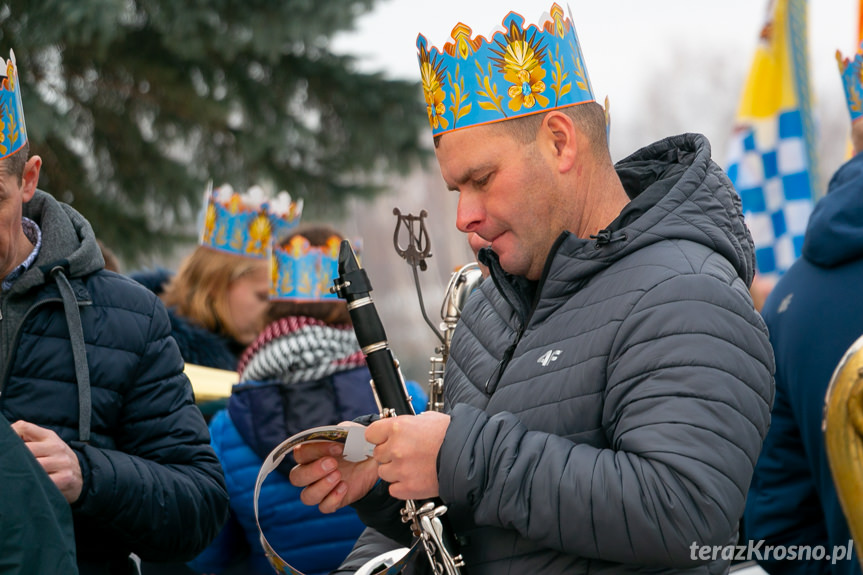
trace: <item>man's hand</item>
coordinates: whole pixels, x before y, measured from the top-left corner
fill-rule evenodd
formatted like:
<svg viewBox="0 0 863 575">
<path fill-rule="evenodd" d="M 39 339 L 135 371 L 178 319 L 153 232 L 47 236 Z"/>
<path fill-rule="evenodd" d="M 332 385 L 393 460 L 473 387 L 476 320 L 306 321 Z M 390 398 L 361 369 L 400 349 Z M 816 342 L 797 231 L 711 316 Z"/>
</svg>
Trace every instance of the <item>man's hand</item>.
<svg viewBox="0 0 863 575">
<path fill-rule="evenodd" d="M 337 443 L 318 442 L 299 445 L 292 452 L 297 465 L 291 470 L 289 477 L 292 484 L 298 487 L 303 487 L 300 498 L 305 505 L 317 505 L 322 513 L 331 513 L 356 501 L 367 494 L 378 480 L 376 460 L 369 458 L 360 462 L 352 462 L 345 460 L 342 456 L 344 446 Z"/>
<path fill-rule="evenodd" d="M 12 423 L 11 427 L 24 442 L 39 463 L 70 504 L 78 500 L 81 494 L 83 486 L 83 480 L 80 466 L 76 453 L 53 431 L 22 420 Z"/>
<path fill-rule="evenodd" d="M 427 499 L 439 495 L 439 486 L 437 476 L 437 457 L 450 421 L 450 416 L 435 412 L 425 412 L 417 416 L 408 415 L 381 419 L 372 423 L 368 428 L 365 435 L 366 440 L 375 444 L 374 459 L 379 463 L 378 476 L 391 484 L 389 490 L 391 495 L 399 499 Z"/>
</svg>

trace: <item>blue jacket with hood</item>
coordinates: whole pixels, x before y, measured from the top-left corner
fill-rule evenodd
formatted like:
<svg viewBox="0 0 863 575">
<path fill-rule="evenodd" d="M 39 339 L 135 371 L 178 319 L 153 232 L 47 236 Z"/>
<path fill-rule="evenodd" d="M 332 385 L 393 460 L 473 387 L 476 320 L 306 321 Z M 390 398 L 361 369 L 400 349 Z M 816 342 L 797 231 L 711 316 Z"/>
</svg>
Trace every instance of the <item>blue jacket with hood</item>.
<svg viewBox="0 0 863 575">
<path fill-rule="evenodd" d="M 226 409 L 220 410 L 210 422 L 211 442 L 224 468 L 232 515 L 217 539 L 189 565 L 198 573 L 221 573 L 230 566 L 241 564 L 245 573 L 267 575 L 273 573 L 260 543 L 254 510 L 254 491 L 257 477 L 267 455 L 284 440 L 305 429 L 354 419 L 378 411 L 371 389 L 369 371 L 364 365 L 318 378 L 292 383 L 283 383 L 275 371 L 268 379 L 244 381 L 234 387 Z M 364 526 L 353 509 L 344 508 L 333 514 L 322 514 L 316 507 L 303 504 L 299 497 L 301 490 L 290 483 L 287 475 L 294 463 L 289 454 L 277 471 L 271 474 L 262 485 L 259 500 L 261 530 L 278 554 L 305 575 L 324 575 L 336 567 L 351 549 Z M 407 382 L 408 390 L 413 399 L 415 411 L 422 412 L 427 398 L 425 392 L 414 382 Z"/>
<path fill-rule="evenodd" d="M 846 350 L 863 332 L 863 304 L 859 300 L 860 283 L 863 278 L 863 155 L 858 154 L 839 169 L 830 181 L 828 192 L 817 204 L 809 220 L 801 257 L 780 280 L 766 301 L 762 312 L 769 330 L 776 360 L 776 392 L 771 424 L 750 488 L 744 520 L 746 536 L 753 541 L 765 540 L 764 545 L 824 545 L 828 554 L 837 546 L 849 546 L 850 533 L 838 500 L 827 461 L 821 424 L 825 393 L 834 370 Z M 831 566 L 830 561 L 763 561 L 770 573 L 808 573 L 861 574 L 860 564 L 854 555 Z"/>
</svg>

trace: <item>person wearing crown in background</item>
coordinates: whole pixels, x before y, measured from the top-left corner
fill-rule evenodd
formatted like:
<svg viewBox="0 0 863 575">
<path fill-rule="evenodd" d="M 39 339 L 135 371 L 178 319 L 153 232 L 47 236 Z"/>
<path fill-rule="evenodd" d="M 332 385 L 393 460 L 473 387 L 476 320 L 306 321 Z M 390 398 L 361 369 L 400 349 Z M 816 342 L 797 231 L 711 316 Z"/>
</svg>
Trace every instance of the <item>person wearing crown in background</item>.
<svg viewBox="0 0 863 575">
<path fill-rule="evenodd" d="M 131 279 L 103 269 L 104 261 L 91 226 L 77 211 L 37 188 L 42 159 L 29 151 L 14 55 L 0 65 L 5 74 L 0 89 L 0 290 L 0 354 L 4 371 L 0 383 L 0 411 L 52 481 L 74 523 L 75 557 L 79 574 L 137 574 L 139 558 L 156 562 L 189 560 L 209 544 L 227 519 L 228 499 L 221 467 L 210 444 L 206 424 L 197 406 L 162 302 Z M 60 561 L 49 566 L 19 562 L 19 556 L 3 554 L 0 563 L 14 573 L 75 573 Z M 3 534 L 4 541 L 15 542 L 21 526 Z M 4 490 L 3 499 L 22 495 Z M 53 540 L 46 530 L 46 546 Z"/>
<path fill-rule="evenodd" d="M 723 573 L 732 558 L 713 549 L 734 545 L 754 464 L 767 431 L 773 392 L 773 358 L 766 330 L 748 292 L 754 271 L 754 251 L 737 195 L 721 168 L 710 159 L 710 143 L 700 134 L 685 134 L 662 139 L 613 165 L 609 154 L 603 108 L 596 103 L 572 20 L 555 3 L 536 25 L 525 25 L 523 16 L 510 12 L 494 35 L 474 37 L 470 28 L 460 23 L 443 49 L 431 47 L 421 34 L 417 43 L 423 90 L 440 170 L 447 187 L 458 194 L 457 229 L 486 241 L 478 256 L 491 274 L 469 298 L 454 334 L 444 382 L 445 412 L 380 419 L 367 426 L 364 439 L 375 445 L 372 458 L 356 463 L 337 456 L 337 447 L 305 443 L 296 449 L 291 481 L 303 489 L 302 500 L 327 512 L 352 504 L 375 535 L 383 534 L 407 546 L 412 535 L 399 518 L 399 500 L 440 498 L 469 575 L 509 573 Z M 349 572 L 380 550 L 365 547 L 365 533 L 340 572 Z"/>
<path fill-rule="evenodd" d="M 750 486 L 744 517 L 744 530 L 750 539 L 764 540 L 766 545 L 821 545 L 828 550 L 851 549 L 842 557 L 809 557 L 783 561 L 768 558 L 760 564 L 771 573 L 809 573 L 860 574 L 859 549 L 849 543 L 851 535 L 828 461 L 823 426 L 825 395 L 835 369 L 850 346 L 863 334 L 863 310 L 859 298 L 859 286 L 863 276 L 863 115 L 863 45 L 852 58 L 837 57 L 851 123 L 852 157 L 832 175 L 826 195 L 817 202 L 808 221 L 801 256 L 779 280 L 762 309 L 776 357 L 776 397 L 769 431 Z"/>
<path fill-rule="evenodd" d="M 234 386 L 227 408 L 218 412 L 210 422 L 211 440 L 225 470 L 230 498 L 231 519 L 215 543 L 189 565 L 198 573 L 222 573 L 232 564 L 246 574 L 270 575 L 273 571 L 260 544 L 254 504 L 255 481 L 266 457 L 280 442 L 304 429 L 337 423 L 376 411 L 368 368 L 353 331 L 346 304 L 328 291 L 337 273 L 337 258 L 342 235 L 330 226 L 319 224 L 303 224 L 275 242 L 272 252 L 271 323 L 244 352 L 239 363 L 240 383 Z M 277 472 L 262 485 L 259 501 L 261 531 L 277 553 L 306 575 L 324 575 L 339 566 L 364 528 L 353 509 L 344 508 L 331 515 L 322 515 L 317 509 L 301 504 L 298 488 L 291 486 L 286 475 L 291 466 L 284 464 L 284 474 Z M 407 382 L 417 413 L 423 411 L 428 395 L 414 382 Z"/>
<path fill-rule="evenodd" d="M 186 363 L 235 372 L 241 355 L 266 326 L 270 286 L 270 240 L 273 233 L 283 233 L 299 224 L 302 211 L 302 200 L 292 201 L 287 192 L 281 192 L 270 200 L 260 186 L 254 186 L 244 193 L 238 193 L 228 184 L 206 191 L 198 246 L 183 260 L 176 274 L 160 269 L 134 272 L 131 276 L 157 293 L 168 308 L 173 333 Z M 226 400 L 214 400 L 198 404 L 207 419 L 224 406 Z"/>
<path fill-rule="evenodd" d="M 283 191 L 271 198 L 260 186 L 253 186 L 243 193 L 238 192 L 228 183 L 213 189 L 209 184 L 204 196 L 198 245 L 181 263 L 176 274 L 160 269 L 132 272 L 131 277 L 154 291 L 167 307 L 174 337 L 186 364 L 235 372 L 242 354 L 266 326 L 269 306 L 271 240 L 274 234 L 285 233 L 298 225 L 302 212 L 303 200 L 293 201 L 288 193 Z M 227 404 L 227 396 L 202 401 L 198 398 L 197 405 L 207 421 Z M 168 566 L 144 562 L 142 566 L 143 575 L 166 573 Z M 170 573 L 191 573 L 185 564 L 172 564 Z"/>
</svg>

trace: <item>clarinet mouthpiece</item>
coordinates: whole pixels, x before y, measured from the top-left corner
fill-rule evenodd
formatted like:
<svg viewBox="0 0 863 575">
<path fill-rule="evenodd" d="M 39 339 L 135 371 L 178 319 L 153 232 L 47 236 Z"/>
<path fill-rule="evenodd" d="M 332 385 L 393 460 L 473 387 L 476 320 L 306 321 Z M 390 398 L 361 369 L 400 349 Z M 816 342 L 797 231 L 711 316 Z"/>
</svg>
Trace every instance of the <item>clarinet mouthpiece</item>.
<svg viewBox="0 0 863 575">
<path fill-rule="evenodd" d="M 373 288 L 364 269 L 360 267 L 358 260 L 349 240 L 341 241 L 338 260 L 338 276 L 334 280 L 329 292 L 337 294 L 341 298 L 350 302 L 358 298 L 367 296 Z"/>
<path fill-rule="evenodd" d="M 338 270 L 340 275 L 344 275 L 348 273 L 354 272 L 360 268 L 358 261 L 349 240 L 345 239 L 341 241 L 338 262 Z"/>
</svg>

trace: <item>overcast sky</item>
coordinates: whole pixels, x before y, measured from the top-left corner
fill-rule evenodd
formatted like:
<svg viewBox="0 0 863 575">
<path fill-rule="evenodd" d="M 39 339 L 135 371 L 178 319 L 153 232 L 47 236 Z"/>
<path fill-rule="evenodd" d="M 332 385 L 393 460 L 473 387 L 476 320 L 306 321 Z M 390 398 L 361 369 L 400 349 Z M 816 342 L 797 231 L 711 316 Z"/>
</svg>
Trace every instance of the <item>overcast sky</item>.
<svg viewBox="0 0 863 575">
<path fill-rule="evenodd" d="M 768 0 L 575 0 L 557 2 L 566 10 L 571 10 L 597 100 L 610 96 L 612 115 L 612 151 L 620 150 L 616 157 L 672 132 L 691 131 L 705 132 L 714 144 L 714 156 L 721 161 L 733 117 L 767 11 Z M 414 0 L 380 0 L 373 12 L 359 19 L 359 31 L 336 39 L 334 48 L 359 56 L 363 70 L 382 71 L 392 77 L 419 80 L 416 52 L 417 33 L 422 33 L 433 46 L 442 47 L 459 20 L 486 37 L 511 9 L 523 15 L 528 22 L 536 23 L 552 4 L 552 0 L 437 0 L 431 3 Z M 827 138 L 842 139 L 845 119 L 844 98 L 834 55 L 837 48 L 847 55 L 855 49 L 858 0 L 811 0 L 809 10 L 810 57 L 813 91 L 816 101 L 816 120 L 826 126 Z M 844 159 L 828 157 L 823 161 L 828 174 Z"/>
<path fill-rule="evenodd" d="M 574 0 L 558 3 L 571 10 L 594 83 L 599 90 L 617 85 L 614 71 L 627 62 L 636 67 L 650 59 L 666 57 L 670 50 L 686 46 L 726 50 L 729 56 L 739 54 L 745 59 L 752 51 L 765 18 L 768 0 Z M 433 46 L 443 46 L 455 24 L 460 21 L 472 27 L 474 34 L 486 35 L 512 9 L 534 24 L 551 5 L 552 0 L 438 0 L 434 2 L 418 2 L 414 0 L 379 0 L 373 12 L 360 19 L 358 33 L 338 39 L 338 46 L 362 57 L 372 69 L 384 69 L 394 77 L 413 78 L 417 76 L 415 41 L 418 33 L 423 33 Z M 854 50 L 857 0 L 812 0 L 809 10 L 813 69 L 835 71 L 833 53 L 838 48 L 845 52 Z"/>
<path fill-rule="evenodd" d="M 612 156 L 616 160 L 657 139 L 683 131 L 703 132 L 711 141 L 715 158 L 723 167 L 734 116 L 766 12 L 767 0 L 568 0 L 598 101 L 610 95 L 612 114 Z M 425 180 L 416 175 L 373 203 L 357 202 L 343 226 L 351 236 L 363 236 L 369 255 L 367 264 L 373 277 L 389 277 L 385 285 L 377 286 L 387 294 L 387 304 L 379 308 L 407 377 L 424 382 L 429 352 L 437 342 L 423 326 L 409 270 L 391 251 L 392 209 L 395 205 L 405 213 L 428 209 L 432 252 L 428 274 L 421 277 L 427 309 L 433 319 L 451 270 L 470 259 L 465 239 L 453 229 L 456 195 L 446 194 L 439 175 L 431 174 Z M 390 76 L 411 81 L 419 81 L 415 43 L 420 31 L 433 46 L 442 47 L 459 20 L 484 37 L 512 9 L 534 24 L 551 7 L 552 0 L 379 0 L 375 11 L 360 20 L 360 31 L 336 40 L 335 49 L 359 56 L 364 70 L 385 71 Z M 834 56 L 836 48 L 848 53 L 855 49 L 856 0 L 812 0 L 810 8 L 810 57 L 823 141 L 834 145 L 822 151 L 822 182 L 843 160 L 848 118 Z M 566 10 L 567 1 L 558 2 Z"/>
</svg>

